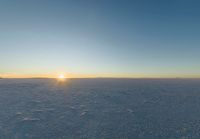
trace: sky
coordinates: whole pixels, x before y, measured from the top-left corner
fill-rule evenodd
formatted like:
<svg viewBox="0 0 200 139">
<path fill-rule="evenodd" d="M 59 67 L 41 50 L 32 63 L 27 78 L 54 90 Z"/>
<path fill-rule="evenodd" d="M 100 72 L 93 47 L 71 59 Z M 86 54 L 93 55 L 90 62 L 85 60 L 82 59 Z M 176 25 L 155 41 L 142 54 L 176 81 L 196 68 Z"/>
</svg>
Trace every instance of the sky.
<svg viewBox="0 0 200 139">
<path fill-rule="evenodd" d="M 5 77 L 51 77 L 62 72 L 70 77 L 200 77 L 200 3 L 198 0 L 105 0 L 0 0 L 0 76 Z"/>
</svg>

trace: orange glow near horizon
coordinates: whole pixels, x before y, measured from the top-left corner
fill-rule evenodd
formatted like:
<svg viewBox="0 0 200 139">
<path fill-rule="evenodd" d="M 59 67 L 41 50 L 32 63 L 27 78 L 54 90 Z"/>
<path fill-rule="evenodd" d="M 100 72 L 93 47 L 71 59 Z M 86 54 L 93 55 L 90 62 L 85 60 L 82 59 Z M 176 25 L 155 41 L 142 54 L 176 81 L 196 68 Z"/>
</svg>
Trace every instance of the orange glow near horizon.
<svg viewBox="0 0 200 139">
<path fill-rule="evenodd" d="M 178 78 L 176 77 L 185 78 L 200 78 L 200 75 L 194 74 L 187 75 L 183 74 L 144 74 L 140 73 L 132 74 L 125 74 L 109 73 L 105 73 L 99 74 L 101 73 L 92 74 L 88 74 L 72 73 L 66 73 L 66 74 L 62 72 L 63 73 L 59 73 L 39 74 L 16 74 L 12 73 L 0 74 L 0 77 L 5 78 L 54 78 L 58 79 L 75 78 L 99 78 L 97 77 L 104 78 Z M 67 76 L 65 75 L 67 74 Z"/>
</svg>

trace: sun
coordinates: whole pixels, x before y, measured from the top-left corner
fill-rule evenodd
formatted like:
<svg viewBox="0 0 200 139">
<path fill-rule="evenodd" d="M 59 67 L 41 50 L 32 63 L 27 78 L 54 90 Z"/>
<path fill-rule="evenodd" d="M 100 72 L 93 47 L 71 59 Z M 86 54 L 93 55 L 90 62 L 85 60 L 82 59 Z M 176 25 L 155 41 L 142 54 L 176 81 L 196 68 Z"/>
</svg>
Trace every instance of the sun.
<svg viewBox="0 0 200 139">
<path fill-rule="evenodd" d="M 66 77 L 62 74 L 61 74 L 57 77 L 60 79 L 64 79 Z"/>
<path fill-rule="evenodd" d="M 66 79 L 65 75 L 63 74 L 59 74 L 61 75 L 58 75 L 57 79 L 60 81 L 65 81 Z"/>
</svg>

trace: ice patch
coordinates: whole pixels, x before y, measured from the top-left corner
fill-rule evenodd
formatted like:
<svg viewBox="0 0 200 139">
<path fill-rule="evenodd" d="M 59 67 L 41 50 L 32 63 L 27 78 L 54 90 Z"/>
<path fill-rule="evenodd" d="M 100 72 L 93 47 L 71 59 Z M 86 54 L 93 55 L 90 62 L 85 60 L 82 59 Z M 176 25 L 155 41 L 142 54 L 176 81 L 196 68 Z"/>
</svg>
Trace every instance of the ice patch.
<svg viewBox="0 0 200 139">
<path fill-rule="evenodd" d="M 45 110 L 34 110 L 34 112 L 43 112 Z"/>
<path fill-rule="evenodd" d="M 16 115 L 19 116 L 17 115 L 22 115 L 22 112 L 17 112 Z"/>
<path fill-rule="evenodd" d="M 131 113 L 135 112 L 131 109 L 127 109 L 127 112 Z"/>
<path fill-rule="evenodd" d="M 87 113 L 85 111 L 81 113 L 80 116 L 83 116 Z"/>
<path fill-rule="evenodd" d="M 22 122 L 29 122 L 40 121 L 40 119 L 36 118 L 30 118 L 26 117 L 22 119 Z"/>
</svg>

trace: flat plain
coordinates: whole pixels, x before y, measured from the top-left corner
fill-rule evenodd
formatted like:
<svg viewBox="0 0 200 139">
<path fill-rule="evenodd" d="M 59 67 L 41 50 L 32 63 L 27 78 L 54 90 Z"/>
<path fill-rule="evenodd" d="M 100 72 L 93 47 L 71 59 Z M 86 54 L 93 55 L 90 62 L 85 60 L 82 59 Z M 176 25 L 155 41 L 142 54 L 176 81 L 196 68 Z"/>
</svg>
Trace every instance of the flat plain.
<svg viewBox="0 0 200 139">
<path fill-rule="evenodd" d="M 200 79 L 113 79 L 108 79 L 99 78 L 95 79 L 69 79 L 64 82 L 60 82 L 55 79 L 0 79 L 0 139 L 66 139 L 70 138 L 74 139 L 85 138 L 93 139 L 97 138 L 106 139 L 126 138 L 141 139 L 200 139 Z"/>
</svg>

